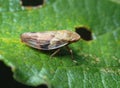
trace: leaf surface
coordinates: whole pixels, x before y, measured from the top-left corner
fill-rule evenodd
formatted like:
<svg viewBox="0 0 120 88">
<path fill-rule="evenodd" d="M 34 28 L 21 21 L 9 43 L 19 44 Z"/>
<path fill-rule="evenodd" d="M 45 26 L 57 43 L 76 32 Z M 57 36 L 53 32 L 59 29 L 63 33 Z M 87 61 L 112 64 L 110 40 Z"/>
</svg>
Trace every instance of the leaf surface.
<svg viewBox="0 0 120 88">
<path fill-rule="evenodd" d="M 49 88 L 51 87 L 60 88 L 99 88 L 120 88 L 120 79 L 120 40 L 120 6 L 117 2 L 115 3 L 109 0 L 98 0 L 100 1 L 94 0 L 60 0 L 54 1 L 56 0 L 47 1 L 45 5 L 41 8 L 27 10 L 20 6 L 18 0 L 12 1 L 6 0 L 4 4 L 2 0 L 0 2 L 3 3 L 1 7 L 0 20 L 1 25 L 0 26 L 0 60 L 5 62 L 5 64 L 11 67 L 14 74 L 14 78 L 20 82 L 29 85 L 36 86 L 42 84 L 47 84 Z M 89 42 L 82 40 L 78 42 L 71 44 L 70 46 L 73 51 L 74 57 L 77 62 L 77 65 L 72 61 L 69 53 L 66 49 L 61 49 L 61 52 L 55 56 L 51 60 L 50 57 L 53 51 L 45 52 L 34 49 L 27 46 L 21 42 L 20 37 L 21 33 L 28 32 L 37 32 L 55 30 L 60 30 L 65 29 L 74 31 L 74 28 L 78 26 L 85 26 L 91 29 L 93 36 L 93 40 Z M 16 5 L 10 5 L 15 4 Z"/>
</svg>

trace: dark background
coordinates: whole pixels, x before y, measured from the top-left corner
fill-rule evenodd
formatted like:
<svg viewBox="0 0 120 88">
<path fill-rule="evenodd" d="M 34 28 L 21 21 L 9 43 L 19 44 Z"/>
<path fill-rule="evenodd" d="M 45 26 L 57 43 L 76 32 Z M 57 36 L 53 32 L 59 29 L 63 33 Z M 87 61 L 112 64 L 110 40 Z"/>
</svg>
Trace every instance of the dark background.
<svg viewBox="0 0 120 88">
<path fill-rule="evenodd" d="M 8 68 L 4 63 L 0 61 L 0 88 L 48 88 L 47 85 L 42 85 L 35 87 L 25 85 L 18 82 L 14 80 L 12 76 L 13 76 L 13 74 L 9 66 Z"/>
</svg>

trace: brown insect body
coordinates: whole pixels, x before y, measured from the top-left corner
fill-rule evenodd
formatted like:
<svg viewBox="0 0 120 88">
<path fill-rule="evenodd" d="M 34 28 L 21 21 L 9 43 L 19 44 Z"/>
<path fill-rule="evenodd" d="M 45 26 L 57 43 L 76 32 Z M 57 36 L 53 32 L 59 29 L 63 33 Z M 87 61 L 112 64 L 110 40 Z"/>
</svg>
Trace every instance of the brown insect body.
<svg viewBox="0 0 120 88">
<path fill-rule="evenodd" d="M 23 33 L 21 36 L 22 43 L 23 42 L 27 44 L 27 45 L 37 49 L 44 50 L 51 50 L 60 48 L 74 42 L 78 41 L 80 39 L 80 35 L 75 32 L 74 32 L 67 30 L 61 30 L 57 31 L 53 31 L 39 32 L 32 33 L 32 32 Z"/>
</svg>

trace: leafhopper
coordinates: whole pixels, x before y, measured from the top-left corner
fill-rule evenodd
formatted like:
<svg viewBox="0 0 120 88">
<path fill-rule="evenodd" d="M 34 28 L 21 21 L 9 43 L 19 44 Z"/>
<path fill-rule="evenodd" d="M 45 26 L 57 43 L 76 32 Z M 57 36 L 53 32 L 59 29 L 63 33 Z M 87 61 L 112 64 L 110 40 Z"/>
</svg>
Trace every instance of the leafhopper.
<svg viewBox="0 0 120 88">
<path fill-rule="evenodd" d="M 28 32 L 21 34 L 21 41 L 31 47 L 41 50 L 52 50 L 56 49 L 56 50 L 51 56 L 51 57 L 53 56 L 60 51 L 60 48 L 66 46 L 70 53 L 71 53 L 72 58 L 73 60 L 73 56 L 72 51 L 68 46 L 70 44 L 78 41 L 79 39 L 80 41 L 80 35 L 77 33 L 72 31 L 66 30 L 56 30 L 58 31 L 53 31 L 37 32 Z"/>
</svg>

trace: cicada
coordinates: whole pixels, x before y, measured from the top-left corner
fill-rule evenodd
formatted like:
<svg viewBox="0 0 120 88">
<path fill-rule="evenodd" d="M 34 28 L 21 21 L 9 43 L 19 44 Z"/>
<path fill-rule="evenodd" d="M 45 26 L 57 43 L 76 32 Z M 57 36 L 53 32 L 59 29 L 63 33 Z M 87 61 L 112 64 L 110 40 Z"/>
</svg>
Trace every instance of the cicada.
<svg viewBox="0 0 120 88">
<path fill-rule="evenodd" d="M 77 33 L 72 31 L 66 30 L 56 30 L 58 31 L 53 31 L 37 32 L 28 32 L 21 34 L 21 41 L 28 45 L 28 46 L 41 50 L 53 50 L 57 49 L 56 50 L 51 56 L 51 57 L 55 55 L 56 53 L 60 51 L 60 48 L 66 46 L 69 51 L 70 51 L 72 58 L 73 60 L 72 50 L 67 46 L 70 44 L 74 42 L 76 42 L 80 39 L 80 35 Z"/>
</svg>

